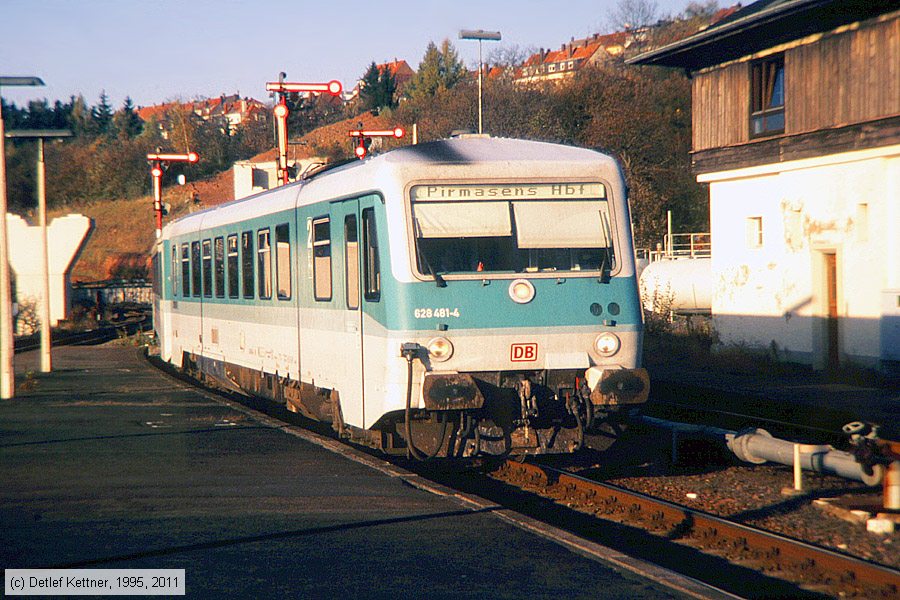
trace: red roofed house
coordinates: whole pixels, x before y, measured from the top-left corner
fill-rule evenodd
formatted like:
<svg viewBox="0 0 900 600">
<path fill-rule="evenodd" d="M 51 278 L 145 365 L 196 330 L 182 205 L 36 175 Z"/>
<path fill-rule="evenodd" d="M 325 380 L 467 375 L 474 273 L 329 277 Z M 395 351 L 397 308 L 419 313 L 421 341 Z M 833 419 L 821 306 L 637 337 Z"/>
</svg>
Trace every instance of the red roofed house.
<svg viewBox="0 0 900 600">
<path fill-rule="evenodd" d="M 395 58 L 394 61 L 375 65 L 382 74 L 387 68 L 394 77 L 396 82 L 396 92 L 399 95 L 408 83 L 415 75 L 416 73 L 405 60 L 399 60 Z M 354 87 L 345 98 L 346 103 L 355 100 L 359 95 L 361 81 L 360 79 Z"/>
<path fill-rule="evenodd" d="M 570 78 L 580 69 L 587 65 L 600 63 L 612 57 L 621 55 L 635 40 L 637 34 L 629 32 L 618 32 L 606 35 L 596 35 L 580 40 L 572 40 L 556 51 L 543 50 L 529 57 L 521 67 L 514 81 L 519 85 L 527 85 L 537 83 L 559 81 Z"/>
<path fill-rule="evenodd" d="M 170 127 L 166 115 L 169 110 L 178 107 L 184 110 L 189 110 L 205 121 L 217 118 L 224 119 L 227 123 L 228 133 L 233 134 L 239 125 L 252 121 L 264 120 L 268 108 L 263 103 L 251 98 L 242 98 L 236 94 L 228 96 L 223 95 L 217 98 L 201 100 L 181 104 L 173 102 L 147 107 L 139 107 L 137 111 L 138 116 L 145 122 L 156 121 L 160 129 L 163 138 L 167 140 Z"/>
</svg>

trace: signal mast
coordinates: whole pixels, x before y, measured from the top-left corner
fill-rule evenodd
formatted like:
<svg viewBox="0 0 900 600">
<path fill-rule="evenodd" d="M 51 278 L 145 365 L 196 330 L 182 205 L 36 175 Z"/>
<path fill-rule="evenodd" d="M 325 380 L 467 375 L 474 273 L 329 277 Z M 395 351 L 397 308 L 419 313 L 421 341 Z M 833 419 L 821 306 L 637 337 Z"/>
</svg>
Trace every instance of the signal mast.
<svg viewBox="0 0 900 600">
<path fill-rule="evenodd" d="M 289 180 L 289 170 L 287 164 L 287 148 L 288 142 L 287 119 L 290 112 L 286 102 L 286 92 L 327 93 L 337 97 L 342 91 L 342 85 L 338 80 L 333 80 L 327 83 L 308 83 L 286 82 L 282 80 L 283 72 L 278 82 L 266 82 L 266 91 L 279 93 L 279 101 L 273 109 L 275 118 L 278 142 L 278 168 L 282 184 L 287 184 Z"/>
<path fill-rule="evenodd" d="M 404 128 L 398 127 L 391 130 L 353 130 L 349 131 L 349 136 L 357 139 L 357 143 L 353 153 L 361 160 L 367 156 L 371 142 L 373 137 L 392 137 L 397 139 L 402 138 L 405 134 Z"/>
<path fill-rule="evenodd" d="M 158 151 L 155 153 L 147 154 L 147 160 L 152 163 L 151 170 L 151 175 L 153 180 L 154 208 L 156 224 L 156 239 L 161 238 L 162 220 L 161 181 L 162 175 L 169 162 L 186 162 L 192 164 L 198 162 L 200 156 L 195 152 L 189 152 L 184 154 L 170 153 L 161 153 Z"/>
</svg>

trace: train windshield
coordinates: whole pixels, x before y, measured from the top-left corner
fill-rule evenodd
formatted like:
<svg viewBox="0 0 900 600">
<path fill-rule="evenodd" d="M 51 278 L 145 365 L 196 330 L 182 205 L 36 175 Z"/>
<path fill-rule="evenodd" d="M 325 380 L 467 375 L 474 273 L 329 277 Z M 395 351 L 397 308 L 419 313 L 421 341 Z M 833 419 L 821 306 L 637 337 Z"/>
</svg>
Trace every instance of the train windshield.
<svg viewBox="0 0 900 600">
<path fill-rule="evenodd" d="M 441 185 L 415 186 L 412 190 L 412 207 L 418 267 L 421 273 L 436 275 L 482 273 L 512 273 L 574 271 L 611 271 L 616 267 L 608 202 L 603 184 L 580 184 L 490 185 Z"/>
</svg>

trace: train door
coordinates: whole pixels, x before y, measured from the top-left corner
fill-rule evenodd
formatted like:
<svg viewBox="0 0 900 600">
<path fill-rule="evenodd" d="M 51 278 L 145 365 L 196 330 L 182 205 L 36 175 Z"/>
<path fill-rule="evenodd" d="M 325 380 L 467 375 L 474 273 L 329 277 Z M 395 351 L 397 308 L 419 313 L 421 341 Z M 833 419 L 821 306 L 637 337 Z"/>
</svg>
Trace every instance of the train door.
<svg viewBox="0 0 900 600">
<path fill-rule="evenodd" d="M 364 427 L 365 407 L 363 337 L 363 313 L 361 301 L 360 212 L 359 199 L 352 199 L 332 205 L 333 237 L 341 242 L 333 250 L 336 259 L 333 268 L 337 282 L 335 292 L 339 294 L 336 304 L 342 315 L 337 336 L 339 347 L 344 349 L 342 360 L 345 364 L 344 373 L 339 390 L 343 418 L 346 423 L 360 427 Z"/>
</svg>

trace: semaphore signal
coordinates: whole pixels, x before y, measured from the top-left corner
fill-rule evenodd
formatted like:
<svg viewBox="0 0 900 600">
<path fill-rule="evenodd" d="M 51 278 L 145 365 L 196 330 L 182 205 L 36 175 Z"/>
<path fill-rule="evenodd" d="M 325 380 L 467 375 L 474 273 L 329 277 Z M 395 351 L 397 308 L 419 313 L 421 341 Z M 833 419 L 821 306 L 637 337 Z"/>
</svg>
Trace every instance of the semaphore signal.
<svg viewBox="0 0 900 600">
<path fill-rule="evenodd" d="M 161 178 L 166 167 L 165 163 L 174 162 L 186 162 L 190 164 L 199 162 L 199 155 L 195 152 L 181 153 L 162 153 L 158 151 L 155 153 L 150 153 L 146 155 L 148 161 L 152 163 L 150 172 L 153 180 L 154 205 L 154 209 L 156 224 L 156 239 L 161 238 L 162 221 Z"/>
<path fill-rule="evenodd" d="M 289 113 L 284 94 L 288 92 L 326 93 L 337 97 L 342 91 L 342 84 L 336 80 L 325 83 L 310 83 L 286 82 L 280 79 L 279 81 L 266 83 L 266 91 L 275 92 L 281 95 L 280 101 L 274 106 L 273 113 L 275 118 L 278 144 L 278 169 L 281 175 L 282 184 L 287 184 L 289 180 L 289 170 L 287 164 L 287 147 L 288 141 L 287 120 Z M 282 73 L 281 78 L 286 74 Z"/>
</svg>

